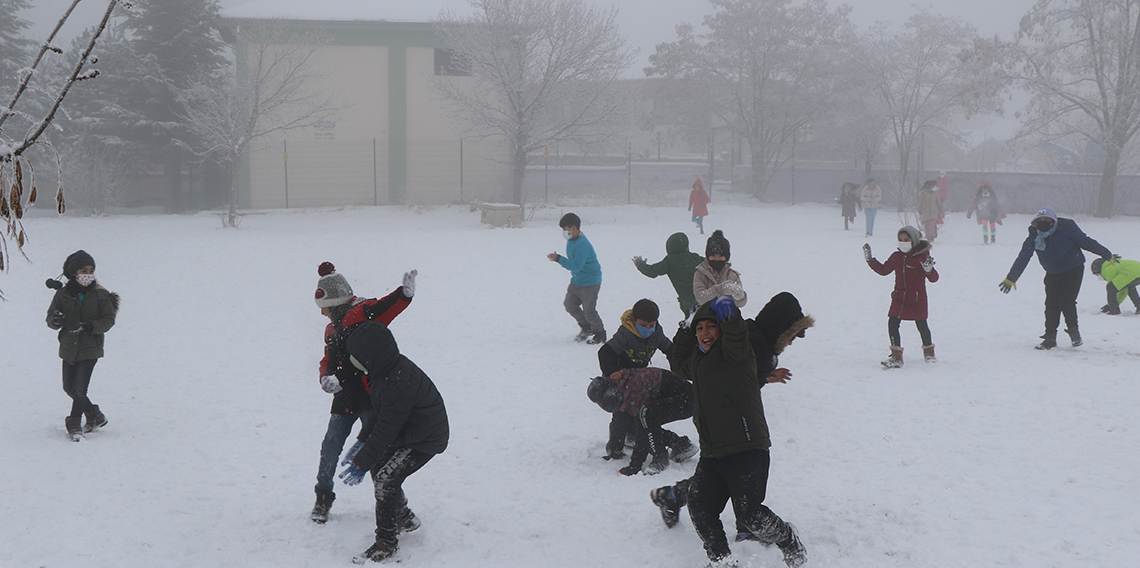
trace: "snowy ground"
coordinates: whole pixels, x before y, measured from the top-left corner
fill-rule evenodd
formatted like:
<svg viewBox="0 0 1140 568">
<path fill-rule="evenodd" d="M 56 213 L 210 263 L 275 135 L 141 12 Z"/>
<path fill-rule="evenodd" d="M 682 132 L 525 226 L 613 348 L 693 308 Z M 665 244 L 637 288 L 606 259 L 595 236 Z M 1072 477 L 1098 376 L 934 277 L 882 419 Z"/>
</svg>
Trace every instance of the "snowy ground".
<svg viewBox="0 0 1140 568">
<path fill-rule="evenodd" d="M 343 567 L 372 541 L 373 501 L 369 486 L 339 487 L 330 523 L 319 527 L 307 520 L 329 401 L 315 376 L 325 322 L 311 300 L 320 261 L 333 261 L 361 295 L 385 295 L 408 268 L 420 269 L 416 300 L 392 326 L 403 351 L 434 379 L 447 402 L 452 428 L 451 447 L 408 481 L 406 490 L 424 528 L 401 539 L 402 567 L 702 566 L 706 559 L 687 516 L 676 529 L 665 530 L 647 492 L 691 474 L 693 463 L 653 476 L 622 477 L 616 464 L 601 460 L 608 416 L 585 398 L 586 381 L 598 372 L 594 347 L 572 343 L 576 327 L 560 306 L 569 274 L 543 256 L 563 247 L 556 208 L 541 209 L 526 229 L 489 229 L 465 209 L 366 208 L 340 211 L 282 211 L 246 217 L 240 230 L 223 230 L 214 215 L 29 219 L 31 265 L 18 259 L 0 281 L 8 302 L 0 304 L 1 418 L 0 441 L 0 567 Z M 1013 294 L 996 291 L 1024 237 L 1027 216 L 1011 216 L 999 230 L 999 245 L 983 247 L 979 228 L 959 213 L 950 217 L 933 252 L 943 279 L 928 287 L 938 364 L 922 364 L 916 330 L 904 323 L 905 369 L 884 372 L 877 363 L 887 354 L 886 313 L 893 279 L 875 275 L 862 261 L 862 227 L 845 233 L 836 207 L 818 206 L 715 206 L 705 226 L 724 229 L 750 298 L 749 316 L 778 291 L 790 290 L 819 323 L 780 358 L 794 373 L 793 382 L 763 391 L 774 444 L 767 505 L 801 530 L 813 567 L 1093 567 L 1134 565 L 1140 552 L 1140 424 L 1140 315 L 1100 316 L 1104 285 L 1087 275 L 1079 304 L 1084 347 L 1034 351 L 1042 323 L 1042 270 L 1034 259 Z M 123 295 L 123 306 L 89 390 L 111 423 L 78 445 L 65 440 L 62 421 L 70 404 L 60 387 L 56 339 L 43 320 L 52 293 L 42 285 L 77 247 L 95 255 L 100 282 Z M 670 328 L 680 315 L 667 278 L 646 279 L 628 261 L 638 253 L 656 262 L 670 232 L 686 230 L 698 252 L 705 246 L 683 209 L 630 207 L 578 208 L 606 274 L 599 307 L 611 333 L 622 311 L 642 296 L 656 299 Z M 1140 258 L 1140 219 L 1077 219 L 1087 233 L 1127 258 Z M 744 567 L 782 567 L 779 552 L 750 543 L 733 546 Z M 872 245 L 880 260 L 890 253 L 898 220 L 883 212 Z M 674 429 L 694 437 L 691 422 Z"/>
</svg>

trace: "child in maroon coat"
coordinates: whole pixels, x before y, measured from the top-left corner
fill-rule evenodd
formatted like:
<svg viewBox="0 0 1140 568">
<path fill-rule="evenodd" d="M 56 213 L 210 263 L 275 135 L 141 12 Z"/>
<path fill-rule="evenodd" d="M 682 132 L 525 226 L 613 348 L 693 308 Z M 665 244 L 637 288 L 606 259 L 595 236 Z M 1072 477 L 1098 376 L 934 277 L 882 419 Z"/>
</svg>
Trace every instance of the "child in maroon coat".
<svg viewBox="0 0 1140 568">
<path fill-rule="evenodd" d="M 921 239 L 919 229 L 906 225 L 898 231 L 898 250 L 891 255 L 884 264 L 873 258 L 869 244 L 863 244 L 864 257 L 871 269 L 883 276 L 895 272 L 895 285 L 892 295 L 892 301 L 888 314 L 888 330 L 891 343 L 889 358 L 881 363 L 886 368 L 897 368 L 903 365 L 901 341 L 899 330 L 901 319 L 914 321 L 922 339 L 925 362 L 935 363 L 934 348 L 927 323 L 928 308 L 925 282 L 936 282 L 940 276 L 934 268 L 934 259 L 928 254 L 932 246 L 928 241 Z"/>
<path fill-rule="evenodd" d="M 622 369 L 608 377 L 593 378 L 587 390 L 588 397 L 608 413 L 630 416 L 636 440 L 629 465 L 619 471 L 628 476 L 640 473 L 647 456 L 652 455 L 653 459 L 645 473 L 651 475 L 661 472 L 667 467 L 670 459 L 680 463 L 694 455 L 698 450 L 686 436 L 679 436 L 662 428 L 664 424 L 693 417 L 694 394 L 692 384 L 663 369 L 650 367 Z"/>
</svg>

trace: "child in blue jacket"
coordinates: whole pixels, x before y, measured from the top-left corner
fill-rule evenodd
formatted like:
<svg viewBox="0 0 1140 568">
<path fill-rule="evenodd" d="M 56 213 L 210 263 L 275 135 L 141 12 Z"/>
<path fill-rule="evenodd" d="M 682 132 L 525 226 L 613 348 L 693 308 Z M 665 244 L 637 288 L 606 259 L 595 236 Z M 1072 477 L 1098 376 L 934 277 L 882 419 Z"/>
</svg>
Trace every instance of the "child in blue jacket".
<svg viewBox="0 0 1140 568">
<path fill-rule="evenodd" d="M 580 327 L 580 332 L 574 340 L 592 345 L 606 343 L 606 334 L 603 322 L 597 311 L 596 306 L 602 280 L 601 268 L 592 245 L 580 229 L 581 221 L 577 214 L 567 213 L 560 220 L 559 225 L 562 229 L 563 236 L 567 241 L 565 257 L 555 252 L 548 254 L 547 258 L 570 271 L 572 276 L 564 301 L 564 308 L 577 322 Z"/>
</svg>

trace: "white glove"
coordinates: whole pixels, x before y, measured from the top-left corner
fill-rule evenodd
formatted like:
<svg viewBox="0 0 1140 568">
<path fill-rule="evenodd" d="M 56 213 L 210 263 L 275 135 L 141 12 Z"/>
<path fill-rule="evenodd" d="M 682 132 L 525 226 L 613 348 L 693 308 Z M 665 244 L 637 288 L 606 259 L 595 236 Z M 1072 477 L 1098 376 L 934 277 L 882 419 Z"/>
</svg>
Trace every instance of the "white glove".
<svg viewBox="0 0 1140 568">
<path fill-rule="evenodd" d="M 869 244 L 864 244 L 862 248 L 863 248 L 863 252 L 864 258 L 866 262 L 870 262 L 872 260 L 872 256 L 871 249 Z"/>
<path fill-rule="evenodd" d="M 935 262 L 933 258 L 928 256 L 920 262 L 923 269 L 926 273 L 930 273 L 933 269 Z"/>
<path fill-rule="evenodd" d="M 409 299 L 413 297 L 415 289 L 415 279 L 418 273 L 419 272 L 414 269 L 404 274 L 402 283 L 403 289 L 403 294 Z"/>
<path fill-rule="evenodd" d="M 325 375 L 320 378 L 320 382 L 322 389 L 327 393 L 334 394 L 342 390 L 342 388 L 339 381 L 335 375 Z"/>
<path fill-rule="evenodd" d="M 716 286 L 722 294 L 720 295 L 729 295 L 739 299 L 744 293 L 741 284 L 733 280 L 728 280 Z"/>
<path fill-rule="evenodd" d="M 641 256 L 635 256 L 632 258 L 632 262 L 636 265 L 635 266 L 646 262 L 644 258 Z"/>
</svg>

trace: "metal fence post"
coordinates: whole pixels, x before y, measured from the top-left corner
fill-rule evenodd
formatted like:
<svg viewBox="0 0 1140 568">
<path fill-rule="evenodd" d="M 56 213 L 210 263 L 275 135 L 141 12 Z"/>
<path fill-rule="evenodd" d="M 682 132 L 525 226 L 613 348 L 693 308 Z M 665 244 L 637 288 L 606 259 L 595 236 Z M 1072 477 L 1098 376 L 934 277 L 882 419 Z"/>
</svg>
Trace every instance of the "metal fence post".
<svg viewBox="0 0 1140 568">
<path fill-rule="evenodd" d="M 459 174 L 460 196 L 461 203 L 465 201 L 464 198 L 464 142 L 461 137 L 459 140 Z"/>
<path fill-rule="evenodd" d="M 287 140 L 283 140 L 283 152 L 284 174 L 285 205 L 286 210 L 289 208 L 288 169 L 288 157 Z"/>
<path fill-rule="evenodd" d="M 627 204 L 631 203 L 631 179 L 632 165 L 631 156 L 632 146 L 632 142 L 629 142 L 627 146 Z"/>
<path fill-rule="evenodd" d="M 377 140 L 375 137 L 372 142 L 373 150 L 373 164 L 374 198 L 374 206 L 378 206 L 378 179 L 377 156 Z"/>
</svg>

